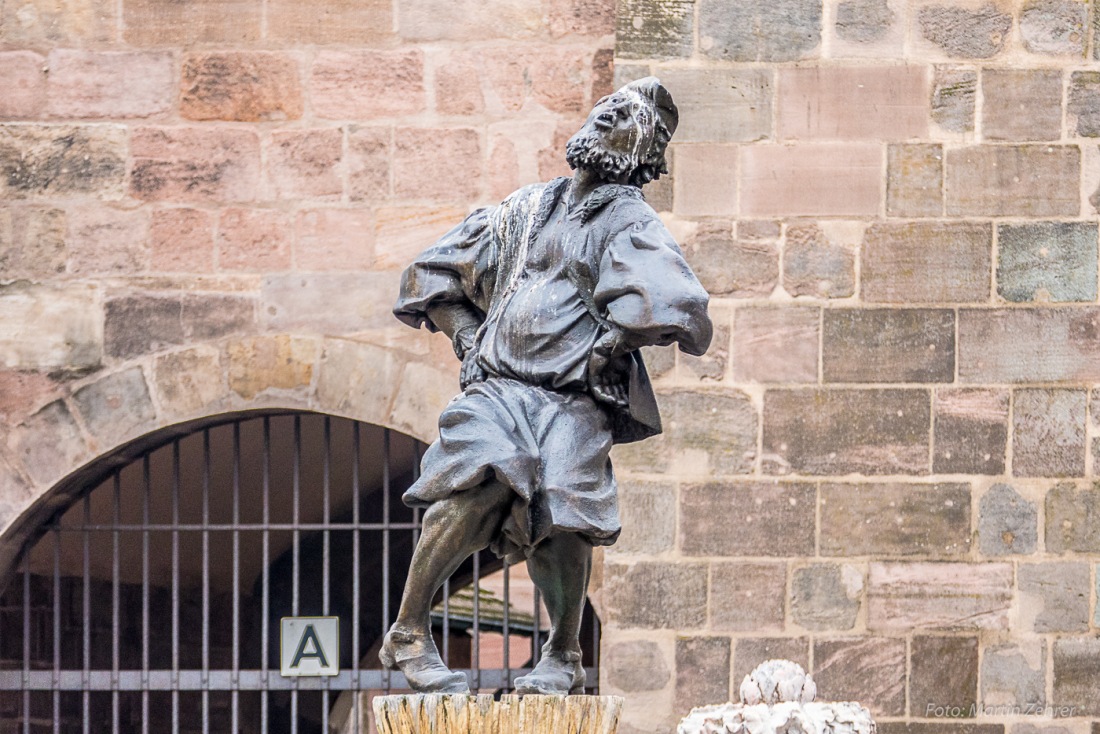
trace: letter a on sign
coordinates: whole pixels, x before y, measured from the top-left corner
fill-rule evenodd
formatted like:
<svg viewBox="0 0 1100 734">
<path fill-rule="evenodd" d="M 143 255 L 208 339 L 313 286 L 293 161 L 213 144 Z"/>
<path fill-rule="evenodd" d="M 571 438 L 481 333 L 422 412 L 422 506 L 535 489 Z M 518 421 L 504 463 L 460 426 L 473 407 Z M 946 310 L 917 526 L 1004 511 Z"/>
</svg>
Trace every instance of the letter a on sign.
<svg viewBox="0 0 1100 734">
<path fill-rule="evenodd" d="M 281 619 L 281 675 L 290 677 L 307 676 L 333 676 L 339 674 L 339 617 L 289 617 Z"/>
</svg>

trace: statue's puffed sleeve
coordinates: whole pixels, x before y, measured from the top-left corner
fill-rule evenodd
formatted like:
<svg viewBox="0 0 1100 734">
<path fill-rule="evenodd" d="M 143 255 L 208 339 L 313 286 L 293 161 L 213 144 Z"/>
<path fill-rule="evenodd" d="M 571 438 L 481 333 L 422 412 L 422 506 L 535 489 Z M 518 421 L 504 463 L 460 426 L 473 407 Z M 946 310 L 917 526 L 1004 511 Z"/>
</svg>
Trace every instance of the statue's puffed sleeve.
<svg viewBox="0 0 1100 734">
<path fill-rule="evenodd" d="M 637 219 L 611 238 L 602 256 L 594 300 L 609 321 L 627 333 L 636 346 L 679 344 L 681 350 L 694 355 L 703 354 L 709 346 L 712 335 L 712 325 L 707 312 L 708 294 L 698 281 L 666 227 L 653 215 Z"/>
<path fill-rule="evenodd" d="M 393 310 L 398 319 L 415 328 L 425 324 L 433 332 L 439 329 L 429 316 L 429 312 L 442 306 L 460 304 L 472 306 L 483 318 L 491 296 L 493 263 L 496 254 L 489 219 L 492 209 L 479 209 L 471 214 L 460 224 L 451 230 L 425 251 L 402 274 L 399 298 Z"/>
</svg>

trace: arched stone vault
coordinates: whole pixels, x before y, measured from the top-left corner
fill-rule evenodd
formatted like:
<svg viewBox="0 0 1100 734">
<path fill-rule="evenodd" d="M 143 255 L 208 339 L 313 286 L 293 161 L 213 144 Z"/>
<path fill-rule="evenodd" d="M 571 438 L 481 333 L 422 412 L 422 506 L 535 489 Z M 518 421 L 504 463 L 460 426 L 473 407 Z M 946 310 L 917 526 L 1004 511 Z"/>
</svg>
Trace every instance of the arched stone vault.
<svg viewBox="0 0 1100 734">
<path fill-rule="evenodd" d="M 145 447 L 141 439 L 154 433 L 161 442 L 177 428 L 182 434 L 232 413 L 262 410 L 309 410 L 396 429 L 427 443 L 434 439 L 439 411 L 458 390 L 456 363 L 429 338 L 364 339 L 282 333 L 233 337 L 164 351 L 129 360 L 70 386 L 10 430 L 0 477 L 14 486 L 0 493 L 0 568 L 8 568 L 26 538 L 51 512 L 92 478 L 128 461 Z"/>
</svg>

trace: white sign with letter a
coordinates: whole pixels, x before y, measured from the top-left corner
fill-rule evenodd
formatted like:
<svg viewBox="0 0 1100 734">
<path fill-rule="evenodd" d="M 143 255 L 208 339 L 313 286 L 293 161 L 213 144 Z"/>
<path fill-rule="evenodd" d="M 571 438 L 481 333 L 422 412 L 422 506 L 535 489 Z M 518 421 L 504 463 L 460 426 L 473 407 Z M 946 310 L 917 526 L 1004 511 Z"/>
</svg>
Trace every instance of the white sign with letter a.
<svg viewBox="0 0 1100 734">
<path fill-rule="evenodd" d="M 280 639 L 281 657 L 281 675 L 289 677 L 312 676 L 336 676 L 339 672 L 339 617 L 283 617 L 281 621 L 281 635 Z"/>
</svg>

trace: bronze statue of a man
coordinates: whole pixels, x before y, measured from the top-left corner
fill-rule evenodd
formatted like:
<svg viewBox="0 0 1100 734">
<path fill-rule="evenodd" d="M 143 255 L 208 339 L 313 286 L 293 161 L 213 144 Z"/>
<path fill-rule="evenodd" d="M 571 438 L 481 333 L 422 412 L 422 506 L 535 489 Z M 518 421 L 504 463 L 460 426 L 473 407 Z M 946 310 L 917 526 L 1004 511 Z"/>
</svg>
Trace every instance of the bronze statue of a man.
<svg viewBox="0 0 1100 734">
<path fill-rule="evenodd" d="M 387 668 L 400 669 L 418 692 L 468 692 L 466 677 L 445 667 L 429 634 L 432 597 L 466 557 L 487 547 L 513 562 L 524 560 L 545 601 L 553 627 L 536 669 L 514 682 L 518 693 L 564 694 L 584 688 L 578 635 L 595 545 L 611 545 L 620 533 L 616 486 L 608 453 L 613 444 L 641 440 L 661 431 L 655 399 L 638 350 L 642 346 L 676 344 L 690 355 L 705 353 L 713 331 L 707 312 L 708 298 L 667 229 L 641 195 L 641 186 L 667 172 L 664 153 L 678 122 L 678 112 L 667 90 L 653 77 L 633 82 L 599 102 L 567 146 L 567 159 L 576 175 L 519 189 L 498 206 L 477 210 L 423 253 L 405 272 L 394 313 L 405 323 L 447 333 L 461 362 L 462 391 L 439 416 L 440 437 L 424 454 L 421 477 L 404 495 L 405 504 L 427 508 L 397 619 L 385 638 L 380 656 Z"/>
</svg>

